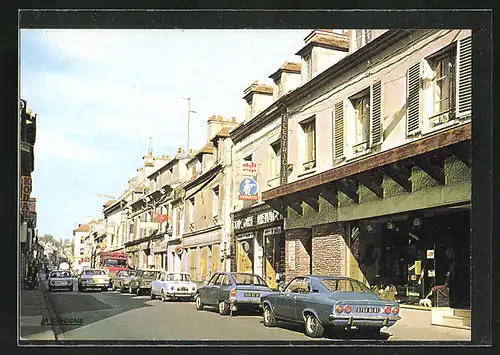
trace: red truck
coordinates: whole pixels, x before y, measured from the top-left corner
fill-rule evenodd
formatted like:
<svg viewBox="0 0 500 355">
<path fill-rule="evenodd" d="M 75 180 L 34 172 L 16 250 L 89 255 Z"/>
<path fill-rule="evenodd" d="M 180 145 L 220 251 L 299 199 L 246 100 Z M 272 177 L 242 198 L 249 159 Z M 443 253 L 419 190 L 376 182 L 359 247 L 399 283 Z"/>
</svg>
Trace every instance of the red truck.
<svg viewBox="0 0 500 355">
<path fill-rule="evenodd" d="M 107 271 L 110 281 L 110 286 L 111 288 L 112 281 L 118 272 L 124 270 L 128 270 L 129 268 L 127 265 L 128 255 L 122 252 L 101 252 L 98 256 L 98 262 L 96 263 L 98 267 L 103 269 Z"/>
</svg>

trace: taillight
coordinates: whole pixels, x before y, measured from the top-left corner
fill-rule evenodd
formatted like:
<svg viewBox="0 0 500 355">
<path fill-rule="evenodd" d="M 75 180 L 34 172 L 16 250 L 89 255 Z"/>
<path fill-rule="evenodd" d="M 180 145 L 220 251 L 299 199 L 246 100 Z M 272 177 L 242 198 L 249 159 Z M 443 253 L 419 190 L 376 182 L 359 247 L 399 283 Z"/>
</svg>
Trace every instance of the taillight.
<svg viewBox="0 0 500 355">
<path fill-rule="evenodd" d="M 350 313 L 352 309 L 348 304 L 344 309 L 344 310 L 346 313 Z"/>
<path fill-rule="evenodd" d="M 396 315 L 399 313 L 399 308 L 395 307 L 396 308 L 393 308 L 392 312 L 395 316 Z"/>
<path fill-rule="evenodd" d="M 388 316 L 391 312 L 391 308 L 390 307 L 386 307 L 385 310 L 385 312 Z"/>
<path fill-rule="evenodd" d="M 344 308 L 340 305 L 339 304 L 336 308 L 337 313 L 342 313 L 343 309 Z"/>
<path fill-rule="evenodd" d="M 236 298 L 236 289 L 232 289 L 230 292 L 230 299 L 235 300 Z"/>
</svg>

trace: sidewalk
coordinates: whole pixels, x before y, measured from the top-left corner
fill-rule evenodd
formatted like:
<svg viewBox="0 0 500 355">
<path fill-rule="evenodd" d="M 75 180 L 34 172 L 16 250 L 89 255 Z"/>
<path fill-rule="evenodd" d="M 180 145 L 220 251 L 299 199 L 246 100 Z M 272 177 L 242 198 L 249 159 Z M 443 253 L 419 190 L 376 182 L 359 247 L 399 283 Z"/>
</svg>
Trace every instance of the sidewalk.
<svg viewBox="0 0 500 355">
<path fill-rule="evenodd" d="M 36 290 L 27 290 L 21 287 L 20 294 L 20 340 L 57 340 L 50 325 L 42 325 L 42 320 L 46 319 L 50 321 L 51 316 L 44 291 L 47 287 L 47 281 L 45 281 L 45 274 L 40 274 L 40 279 L 39 288 Z"/>
</svg>

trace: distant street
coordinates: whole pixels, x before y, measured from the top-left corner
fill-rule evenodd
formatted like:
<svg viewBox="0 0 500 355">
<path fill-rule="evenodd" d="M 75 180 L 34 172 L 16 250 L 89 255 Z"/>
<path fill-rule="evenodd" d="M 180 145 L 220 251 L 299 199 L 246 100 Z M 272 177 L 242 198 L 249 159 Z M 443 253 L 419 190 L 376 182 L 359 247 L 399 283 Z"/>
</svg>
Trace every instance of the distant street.
<svg viewBox="0 0 500 355">
<path fill-rule="evenodd" d="M 61 331 L 57 333 L 59 340 L 312 340 L 304 334 L 300 325 L 281 323 L 276 328 L 267 328 L 262 323 L 262 317 L 257 314 L 243 314 L 231 317 L 220 316 L 216 310 L 197 311 L 193 302 L 172 301 L 163 303 L 159 300 L 151 300 L 149 296 L 139 296 L 113 291 L 101 292 L 95 291 L 77 292 L 75 283 L 74 292 L 62 291 L 50 292 L 49 297 L 57 315 L 66 319 L 82 319 L 82 325 L 60 325 Z M 425 312 L 402 309 L 402 322 L 391 328 L 383 331 L 380 339 L 395 340 L 470 340 L 470 331 L 449 328 L 422 326 L 418 317 L 429 312 Z M 325 334 L 324 340 L 341 341 L 345 339 L 366 339 L 356 333 L 334 332 Z"/>
</svg>

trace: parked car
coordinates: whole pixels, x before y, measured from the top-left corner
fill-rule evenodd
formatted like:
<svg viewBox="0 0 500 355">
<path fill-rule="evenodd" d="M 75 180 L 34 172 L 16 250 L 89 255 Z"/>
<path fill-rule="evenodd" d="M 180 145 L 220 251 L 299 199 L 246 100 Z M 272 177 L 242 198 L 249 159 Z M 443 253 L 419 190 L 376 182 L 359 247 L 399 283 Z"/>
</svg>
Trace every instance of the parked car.
<svg viewBox="0 0 500 355">
<path fill-rule="evenodd" d="M 152 282 L 151 291 L 151 299 L 154 299 L 158 296 L 164 302 L 171 299 L 180 299 L 189 300 L 194 298 L 197 289 L 197 285 L 191 281 L 190 275 L 188 273 L 178 272 L 169 272 L 161 271 L 159 274 L 157 279 Z"/>
<path fill-rule="evenodd" d="M 115 290 L 120 289 L 120 292 L 125 292 L 128 290 L 130 282 L 135 275 L 137 274 L 137 270 L 122 270 L 117 273 L 115 277 L 112 281 L 112 289 Z"/>
<path fill-rule="evenodd" d="M 320 276 L 299 276 L 290 281 L 283 291 L 270 293 L 261 297 L 263 311 L 264 325 L 269 327 L 276 326 L 278 320 L 295 322 L 305 324 L 305 333 L 311 337 L 321 337 L 326 327 L 335 327 L 347 329 L 356 329 L 364 331 L 373 336 L 380 336 L 380 329 L 385 326 L 390 328 L 400 319 L 399 312 L 399 306 L 397 302 L 382 300 L 360 281 L 346 277 Z"/>
<path fill-rule="evenodd" d="M 83 270 L 78 279 L 78 289 L 81 293 L 86 289 L 91 288 L 95 289 L 97 288 L 107 292 L 109 283 L 109 278 L 105 270 L 101 269 L 87 269 Z"/>
<path fill-rule="evenodd" d="M 129 293 L 140 295 L 144 293 L 150 293 L 152 281 L 156 279 L 161 271 L 162 270 L 150 269 L 143 269 L 138 271 L 136 274 L 131 280 L 129 284 Z"/>
<path fill-rule="evenodd" d="M 50 292 L 57 289 L 66 289 L 69 291 L 73 291 L 73 279 L 69 271 L 65 270 L 57 270 L 51 271 L 48 275 L 48 288 Z"/>
<path fill-rule="evenodd" d="M 207 284 L 198 288 L 195 298 L 197 310 L 201 310 L 206 306 L 217 306 L 221 315 L 227 315 L 240 310 L 247 309 L 259 310 L 261 307 L 260 297 L 266 295 L 272 291 L 263 279 L 259 276 L 254 274 L 237 272 L 224 272 L 214 274 Z"/>
</svg>

